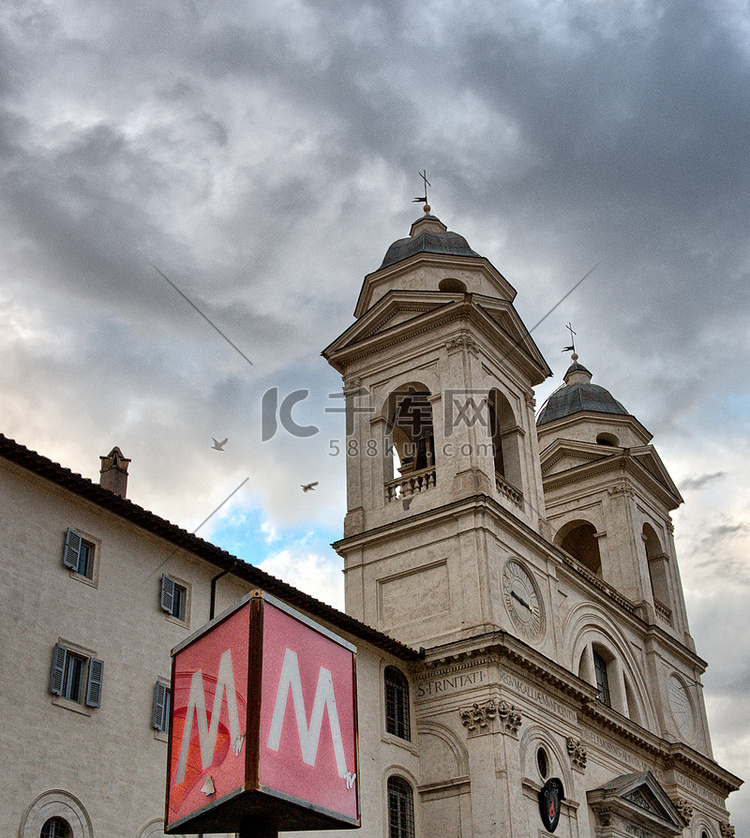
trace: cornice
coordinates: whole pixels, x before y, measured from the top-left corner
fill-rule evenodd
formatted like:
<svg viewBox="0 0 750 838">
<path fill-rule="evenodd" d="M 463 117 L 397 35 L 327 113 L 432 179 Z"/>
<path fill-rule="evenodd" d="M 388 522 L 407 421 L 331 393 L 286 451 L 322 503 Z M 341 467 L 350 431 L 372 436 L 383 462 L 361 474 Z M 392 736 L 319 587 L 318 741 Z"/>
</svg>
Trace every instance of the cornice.
<svg viewBox="0 0 750 838">
<path fill-rule="evenodd" d="M 507 632 L 499 630 L 425 649 L 423 660 L 413 666 L 414 677 L 433 677 L 442 673 L 483 662 L 510 663 L 530 675 L 541 686 L 550 687 L 582 704 L 594 699 L 596 695 L 596 689 L 572 673 Z"/>
</svg>

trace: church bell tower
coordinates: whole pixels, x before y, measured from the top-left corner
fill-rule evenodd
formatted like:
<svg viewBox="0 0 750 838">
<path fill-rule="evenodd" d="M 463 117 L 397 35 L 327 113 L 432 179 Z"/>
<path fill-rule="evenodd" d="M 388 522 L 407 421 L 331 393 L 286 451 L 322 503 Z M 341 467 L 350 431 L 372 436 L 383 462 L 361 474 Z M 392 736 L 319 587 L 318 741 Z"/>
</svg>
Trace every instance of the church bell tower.
<svg viewBox="0 0 750 838">
<path fill-rule="evenodd" d="M 505 622 L 491 593 L 497 582 L 492 559 L 503 520 L 526 532 L 538 534 L 544 526 L 544 501 L 535 426 L 533 388 L 551 373 L 513 306 L 515 290 L 490 262 L 473 251 L 463 237 L 451 231 L 425 207 L 425 215 L 412 224 L 410 236 L 391 244 L 379 269 L 365 277 L 355 312 L 356 322 L 324 351 L 324 356 L 342 374 L 347 402 L 347 507 L 344 537 L 336 546 L 345 559 L 347 612 L 410 643 L 426 644 L 500 627 Z"/>
</svg>

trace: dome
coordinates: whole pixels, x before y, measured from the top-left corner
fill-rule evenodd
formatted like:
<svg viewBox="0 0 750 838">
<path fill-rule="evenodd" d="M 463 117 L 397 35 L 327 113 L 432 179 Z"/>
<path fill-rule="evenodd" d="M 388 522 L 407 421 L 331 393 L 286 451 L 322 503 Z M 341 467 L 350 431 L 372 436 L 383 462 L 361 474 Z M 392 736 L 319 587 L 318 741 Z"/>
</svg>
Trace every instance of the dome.
<svg viewBox="0 0 750 838">
<path fill-rule="evenodd" d="M 565 384 L 551 395 L 538 416 L 536 425 L 540 426 L 577 413 L 588 411 L 609 414 L 630 415 L 623 405 L 615 399 L 605 388 L 591 383 L 592 373 L 582 365 L 577 363 L 577 356 L 573 355 L 574 363 L 569 367 L 564 376 Z"/>
<path fill-rule="evenodd" d="M 452 231 L 448 231 L 446 227 L 437 217 L 427 214 L 412 224 L 410 236 L 396 241 L 389 248 L 379 270 L 404 260 L 419 253 L 433 253 L 437 254 L 473 257 L 480 257 L 477 253 L 472 250 L 464 237 Z"/>
</svg>

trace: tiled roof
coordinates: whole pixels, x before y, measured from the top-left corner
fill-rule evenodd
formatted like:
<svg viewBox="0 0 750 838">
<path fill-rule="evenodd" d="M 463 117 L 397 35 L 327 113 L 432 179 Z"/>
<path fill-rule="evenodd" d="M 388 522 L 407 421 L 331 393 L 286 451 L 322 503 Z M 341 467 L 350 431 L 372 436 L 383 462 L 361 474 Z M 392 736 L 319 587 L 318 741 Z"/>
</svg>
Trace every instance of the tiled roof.
<svg viewBox="0 0 750 838">
<path fill-rule="evenodd" d="M 379 648 L 405 660 L 415 660 L 421 658 L 421 653 L 391 638 L 385 634 L 324 603 L 170 522 L 14 441 L 0 434 L 0 456 L 45 479 L 89 501 L 146 531 L 161 537 L 178 547 L 190 552 L 222 570 L 230 569 L 233 574 L 312 616 L 323 619 Z"/>
</svg>

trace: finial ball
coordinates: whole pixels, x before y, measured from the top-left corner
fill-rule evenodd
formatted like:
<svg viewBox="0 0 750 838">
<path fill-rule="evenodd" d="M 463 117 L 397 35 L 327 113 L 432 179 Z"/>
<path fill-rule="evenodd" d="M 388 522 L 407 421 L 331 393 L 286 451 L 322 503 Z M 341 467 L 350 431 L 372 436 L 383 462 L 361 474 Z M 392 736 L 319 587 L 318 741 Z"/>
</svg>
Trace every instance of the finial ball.
<svg viewBox="0 0 750 838">
<path fill-rule="evenodd" d="M 424 208 L 424 210 L 425 214 L 429 214 L 431 210 L 431 208 L 429 204 L 425 203 Z"/>
<path fill-rule="evenodd" d="M 571 357 L 573 362 L 575 362 L 578 360 L 579 356 L 574 352 Z"/>
</svg>

